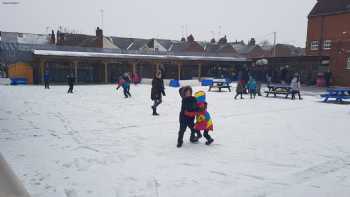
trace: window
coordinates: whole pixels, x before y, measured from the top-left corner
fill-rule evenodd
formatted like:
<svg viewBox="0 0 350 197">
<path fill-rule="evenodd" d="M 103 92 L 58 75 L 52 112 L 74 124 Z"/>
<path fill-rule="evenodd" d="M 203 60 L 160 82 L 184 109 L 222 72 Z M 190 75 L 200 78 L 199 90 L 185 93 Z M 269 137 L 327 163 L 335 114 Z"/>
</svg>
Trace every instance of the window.
<svg viewBox="0 0 350 197">
<path fill-rule="evenodd" d="M 347 62 L 346 69 L 350 69 L 350 55 L 347 59 Z"/>
<path fill-rule="evenodd" d="M 328 50 L 331 49 L 332 45 L 332 41 L 330 40 L 325 40 L 324 43 L 324 47 L 323 45 L 324 49 Z"/>
<path fill-rule="evenodd" d="M 311 44 L 310 49 L 313 50 L 318 50 L 319 48 L 319 41 L 312 41 Z"/>
</svg>

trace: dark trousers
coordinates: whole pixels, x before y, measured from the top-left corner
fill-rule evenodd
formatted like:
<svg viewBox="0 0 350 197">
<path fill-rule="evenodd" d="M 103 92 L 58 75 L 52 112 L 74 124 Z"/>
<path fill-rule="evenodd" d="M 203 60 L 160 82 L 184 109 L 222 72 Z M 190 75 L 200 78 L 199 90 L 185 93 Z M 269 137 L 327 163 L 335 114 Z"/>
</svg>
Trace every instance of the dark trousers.
<svg viewBox="0 0 350 197">
<path fill-rule="evenodd" d="M 194 118 L 180 117 L 180 127 L 178 135 L 178 144 L 182 144 L 183 143 L 183 139 L 185 131 L 186 131 L 187 127 L 190 128 L 191 132 L 190 140 L 192 141 L 196 139 L 196 133 L 199 133 L 200 135 L 200 132 L 195 130 L 194 127 Z"/>
<path fill-rule="evenodd" d="M 73 86 L 73 84 L 69 84 L 68 94 L 69 93 L 73 93 L 74 84 Z"/>
<path fill-rule="evenodd" d="M 243 99 L 243 93 L 241 92 L 237 92 L 234 98 L 237 99 L 237 98 L 240 94 L 240 98 Z"/>
<path fill-rule="evenodd" d="M 212 140 L 211 136 L 209 135 L 209 131 L 207 130 L 205 130 L 203 135 L 206 139 L 208 141 Z"/>
<path fill-rule="evenodd" d="M 299 99 L 301 99 L 301 96 L 300 91 L 296 90 L 292 90 L 291 95 L 292 93 L 292 100 L 296 99 L 295 98 L 295 94 L 298 94 Z"/>
<path fill-rule="evenodd" d="M 44 85 L 45 85 L 45 89 L 49 89 L 49 81 L 45 80 Z"/>
<path fill-rule="evenodd" d="M 123 91 L 125 98 L 131 97 L 130 91 L 130 87 L 123 87 Z"/>
<path fill-rule="evenodd" d="M 262 84 L 261 82 L 257 82 L 257 92 L 258 96 L 262 96 L 261 92 L 261 88 Z"/>
<path fill-rule="evenodd" d="M 153 105 L 152 106 L 154 116 L 156 113 L 157 115 L 157 108 L 162 102 L 161 98 L 159 99 L 155 99 Z"/>
<path fill-rule="evenodd" d="M 155 99 L 153 105 L 152 106 L 153 108 L 157 108 L 162 102 L 162 100 L 160 99 Z"/>
<path fill-rule="evenodd" d="M 252 89 L 253 90 L 249 90 L 250 98 L 253 99 L 254 98 L 255 100 L 256 94 L 256 90 Z"/>
</svg>

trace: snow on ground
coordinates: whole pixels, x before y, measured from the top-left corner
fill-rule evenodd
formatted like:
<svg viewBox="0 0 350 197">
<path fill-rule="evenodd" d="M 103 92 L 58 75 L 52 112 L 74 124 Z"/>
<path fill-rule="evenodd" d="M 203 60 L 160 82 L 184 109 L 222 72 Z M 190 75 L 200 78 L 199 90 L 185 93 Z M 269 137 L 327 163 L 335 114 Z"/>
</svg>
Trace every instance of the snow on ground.
<svg viewBox="0 0 350 197">
<path fill-rule="evenodd" d="M 207 98 L 214 123 L 215 130 L 213 134 L 215 141 L 212 146 L 204 146 L 204 140 L 199 144 L 189 144 L 189 132 L 186 133 L 184 148 L 176 149 L 180 100 L 177 89 L 167 88 L 164 102 L 159 109 L 160 117 L 151 117 L 150 85 L 132 86 L 132 99 L 124 99 L 120 90 L 117 94 L 113 85 L 101 85 L 99 86 L 77 86 L 73 95 L 66 95 L 66 86 L 52 86 L 49 91 L 40 86 L 0 86 L 0 150 L 17 174 L 33 197 L 126 197 L 130 196 L 147 197 L 209 196 L 224 197 L 240 196 L 247 197 L 279 197 L 311 196 L 324 197 L 332 196 L 345 197 L 350 196 L 350 131 L 349 127 L 350 113 L 349 105 L 327 104 L 320 102 L 319 91 L 309 91 L 304 94 L 304 101 L 260 97 L 255 100 L 233 100 L 233 93 L 208 93 Z"/>
</svg>

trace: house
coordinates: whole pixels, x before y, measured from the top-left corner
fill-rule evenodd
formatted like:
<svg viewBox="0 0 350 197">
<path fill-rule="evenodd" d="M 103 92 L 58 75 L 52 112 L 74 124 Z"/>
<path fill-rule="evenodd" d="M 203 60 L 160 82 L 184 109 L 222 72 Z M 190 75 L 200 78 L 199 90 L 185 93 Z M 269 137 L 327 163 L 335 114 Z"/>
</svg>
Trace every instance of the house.
<svg viewBox="0 0 350 197">
<path fill-rule="evenodd" d="M 24 33 L 12 32 L 8 32 L 0 31 L 0 41 L 7 42 L 25 44 L 48 44 L 50 39 L 49 36 L 50 35 L 42 34 L 38 34 Z"/>
<path fill-rule="evenodd" d="M 297 47 L 293 45 L 287 44 L 278 44 L 274 47 L 272 46 L 270 50 L 271 52 L 270 51 L 271 56 L 282 57 L 289 57 L 302 56 L 305 54 L 305 50 L 303 48 Z M 275 55 L 274 53 L 275 51 Z"/>
<path fill-rule="evenodd" d="M 131 43 L 127 49 L 128 50 L 134 51 L 145 50 L 144 47 L 145 46 L 147 45 L 148 41 L 149 40 L 145 39 L 134 38 L 132 43 Z"/>
<path fill-rule="evenodd" d="M 134 39 L 134 38 L 121 37 L 117 37 L 111 36 L 113 37 L 109 37 L 109 38 L 115 46 L 122 50 L 127 50 L 128 47 L 133 43 Z"/>
<path fill-rule="evenodd" d="M 329 68 L 332 73 L 334 85 L 350 86 L 350 66 L 346 63 L 350 61 L 350 52 L 348 47 L 348 43 L 350 39 L 350 0 L 318 0 L 308 16 L 308 27 L 306 47 L 306 55 L 326 56 L 330 57 L 330 63 Z"/>
<path fill-rule="evenodd" d="M 239 43 L 233 43 L 232 45 L 235 50 L 241 55 L 247 58 L 261 58 L 269 55 L 267 51 L 266 51 L 260 46 L 255 43 L 255 39 L 253 37 L 247 45 L 241 42 Z"/>
<path fill-rule="evenodd" d="M 191 35 L 187 37 L 187 40 L 183 40 L 183 38 L 181 42 L 173 43 L 171 47 L 170 46 L 169 51 L 174 52 L 182 52 L 203 53 L 204 51 L 204 49 L 201 44 L 194 40 L 194 39 L 193 35 Z"/>
</svg>

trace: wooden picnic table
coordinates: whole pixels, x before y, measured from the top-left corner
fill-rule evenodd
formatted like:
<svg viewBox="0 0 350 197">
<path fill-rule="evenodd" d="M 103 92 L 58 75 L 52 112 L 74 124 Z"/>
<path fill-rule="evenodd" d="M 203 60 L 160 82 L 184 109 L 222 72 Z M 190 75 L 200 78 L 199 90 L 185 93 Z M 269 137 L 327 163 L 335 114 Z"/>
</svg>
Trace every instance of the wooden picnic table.
<svg viewBox="0 0 350 197">
<path fill-rule="evenodd" d="M 350 99 L 350 88 L 343 88 L 339 87 L 341 88 L 335 88 L 327 89 L 327 93 L 320 95 L 324 98 L 324 102 L 329 102 L 327 101 L 331 98 L 336 99 L 337 102 L 343 102 L 343 100 L 348 99 Z"/>
<path fill-rule="evenodd" d="M 209 93 L 212 89 L 212 88 L 216 88 L 220 90 L 219 91 L 220 93 L 222 89 L 228 89 L 229 91 L 230 92 L 231 92 L 231 88 L 230 83 L 225 80 L 213 80 L 212 84 L 209 87 L 209 91 L 208 89 Z"/>
<path fill-rule="evenodd" d="M 288 96 L 291 92 L 291 88 L 292 89 L 290 85 L 278 84 L 272 84 L 268 85 L 268 91 L 265 91 L 266 95 L 266 97 L 269 97 L 270 94 L 273 94 L 275 98 L 276 97 L 278 96 L 276 95 L 286 95 L 285 98 L 288 98 Z"/>
</svg>

